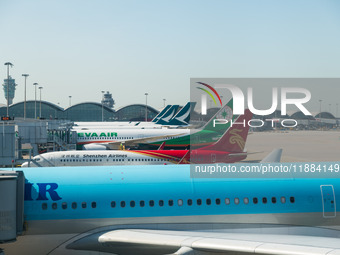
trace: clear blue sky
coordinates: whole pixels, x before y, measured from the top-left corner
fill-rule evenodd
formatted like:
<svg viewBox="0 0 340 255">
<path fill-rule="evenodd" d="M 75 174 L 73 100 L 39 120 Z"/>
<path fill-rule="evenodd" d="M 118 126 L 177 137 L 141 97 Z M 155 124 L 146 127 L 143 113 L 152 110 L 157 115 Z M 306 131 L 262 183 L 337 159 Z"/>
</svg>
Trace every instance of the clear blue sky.
<svg viewBox="0 0 340 255">
<path fill-rule="evenodd" d="M 47 1 L 43 0 L 0 0 L 0 29 L 1 33 L 0 48 L 0 76 L 2 81 L 6 76 L 6 67 L 2 64 L 9 61 L 15 65 L 10 71 L 18 85 L 14 102 L 23 101 L 23 81 L 22 73 L 29 73 L 27 99 L 34 99 L 34 89 L 32 84 L 36 82 L 43 87 L 43 99 L 67 108 L 69 100 L 68 96 L 72 95 L 72 104 L 88 101 L 101 101 L 101 90 L 111 91 L 118 107 L 133 103 L 145 103 L 145 92 L 149 92 L 148 103 L 155 108 L 162 107 L 164 97 L 170 104 L 183 104 L 189 100 L 190 77 L 340 77 L 340 1 L 297 1 L 293 0 L 275 1 L 218 1 L 178 0 L 158 1 L 70 0 Z M 340 93 L 327 92 L 325 100 L 335 105 Z M 2 89 L 0 95 L 0 103 L 6 103 Z"/>
</svg>

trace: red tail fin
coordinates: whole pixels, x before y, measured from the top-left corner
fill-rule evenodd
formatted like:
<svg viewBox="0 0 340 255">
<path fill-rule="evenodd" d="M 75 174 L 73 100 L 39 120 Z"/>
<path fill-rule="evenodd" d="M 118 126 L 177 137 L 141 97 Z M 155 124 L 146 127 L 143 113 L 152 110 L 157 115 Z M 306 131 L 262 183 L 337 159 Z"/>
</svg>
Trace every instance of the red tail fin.
<svg viewBox="0 0 340 255">
<path fill-rule="evenodd" d="M 235 152 L 243 152 L 245 145 L 249 129 L 248 121 L 252 118 L 252 114 L 247 108 L 244 115 L 240 115 L 233 123 L 232 125 L 224 134 L 218 141 L 213 144 L 200 149 L 201 150 L 209 150 Z"/>
</svg>

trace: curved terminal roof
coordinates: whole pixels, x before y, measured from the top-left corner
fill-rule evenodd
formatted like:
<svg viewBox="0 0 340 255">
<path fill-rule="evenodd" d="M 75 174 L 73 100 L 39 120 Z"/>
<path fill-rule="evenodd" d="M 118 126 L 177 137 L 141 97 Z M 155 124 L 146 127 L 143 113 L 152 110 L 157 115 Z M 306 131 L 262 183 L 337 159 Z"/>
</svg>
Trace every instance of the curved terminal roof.
<svg viewBox="0 0 340 255">
<path fill-rule="evenodd" d="M 85 102 L 73 105 L 64 109 L 64 108 L 50 102 L 37 100 L 28 100 L 26 103 L 26 118 L 33 118 L 58 119 L 67 119 L 73 121 L 102 121 L 102 117 L 104 121 L 117 120 L 145 120 L 145 110 L 146 106 L 143 104 L 133 104 L 122 107 L 116 110 L 96 102 Z M 24 117 L 24 102 L 19 102 L 9 106 L 9 115 L 15 117 Z M 148 120 L 152 119 L 159 113 L 156 109 L 150 106 L 147 106 L 148 114 L 147 112 Z M 4 117 L 7 113 L 7 109 L 6 106 L 0 107 L 0 115 Z"/>
<path fill-rule="evenodd" d="M 322 112 L 318 114 L 314 117 L 317 118 L 321 118 L 319 117 L 323 118 L 330 119 L 335 119 L 335 116 L 332 114 L 328 112 Z"/>
<path fill-rule="evenodd" d="M 306 115 L 302 112 L 300 111 L 298 111 L 293 114 L 291 116 L 292 119 L 300 119 L 311 120 L 315 120 L 315 118 L 314 117 L 310 115 Z"/>
</svg>

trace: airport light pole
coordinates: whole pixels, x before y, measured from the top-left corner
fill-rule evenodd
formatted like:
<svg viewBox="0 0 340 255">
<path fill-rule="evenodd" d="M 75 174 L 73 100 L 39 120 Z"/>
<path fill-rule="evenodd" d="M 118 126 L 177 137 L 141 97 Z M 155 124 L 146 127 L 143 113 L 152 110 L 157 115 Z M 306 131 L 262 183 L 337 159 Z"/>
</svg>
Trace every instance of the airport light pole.
<svg viewBox="0 0 340 255">
<path fill-rule="evenodd" d="M 102 108 L 102 121 L 103 123 L 104 119 L 103 107 L 104 95 L 105 91 L 101 91 L 102 93 L 102 102 L 101 100 Z"/>
<path fill-rule="evenodd" d="M 42 110 L 41 108 L 42 104 L 41 106 L 42 101 L 42 97 L 41 94 L 42 96 L 42 91 L 43 87 L 39 87 L 40 93 L 40 106 L 39 119 L 41 119 L 41 110 Z"/>
<path fill-rule="evenodd" d="M 163 99 L 163 107 L 165 107 L 165 105 L 166 99 Z"/>
<path fill-rule="evenodd" d="M 27 77 L 30 75 L 28 74 L 23 74 L 21 75 L 25 77 L 24 93 L 24 119 L 26 119 L 26 83 Z"/>
<path fill-rule="evenodd" d="M 36 88 L 38 85 L 38 83 L 33 83 L 33 84 L 35 87 L 35 113 L 34 115 L 35 117 L 34 116 L 35 120 L 37 118 L 36 114 L 37 116 L 36 111 Z"/>
<path fill-rule="evenodd" d="M 147 99 L 148 93 L 145 93 L 146 98 L 146 102 L 145 113 L 145 122 L 147 122 Z"/>
<path fill-rule="evenodd" d="M 11 62 L 7 62 L 3 65 L 7 65 L 7 117 L 9 117 L 9 68 L 10 66 L 13 67 L 13 64 Z"/>
<path fill-rule="evenodd" d="M 71 100 L 72 96 L 69 96 L 69 107 L 71 107 Z"/>
</svg>

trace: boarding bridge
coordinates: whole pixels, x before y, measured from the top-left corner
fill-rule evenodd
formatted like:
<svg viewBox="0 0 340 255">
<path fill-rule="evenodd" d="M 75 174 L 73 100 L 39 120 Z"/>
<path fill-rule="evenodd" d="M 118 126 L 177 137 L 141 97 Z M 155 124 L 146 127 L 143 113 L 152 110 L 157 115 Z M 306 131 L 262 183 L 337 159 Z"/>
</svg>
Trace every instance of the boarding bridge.
<svg viewBox="0 0 340 255">
<path fill-rule="evenodd" d="M 3 122 L 1 126 L 0 124 L 0 165 L 3 166 L 9 166 L 11 165 L 13 160 L 15 160 L 15 129 L 14 125 L 5 125 Z"/>
<path fill-rule="evenodd" d="M 25 179 L 24 175 L 22 171 L 0 171 L 0 243 L 9 242 L 15 240 L 18 235 L 22 234 L 23 229 L 24 215 L 24 189 Z M 1 255 L 1 249 L 0 252 Z"/>
</svg>

